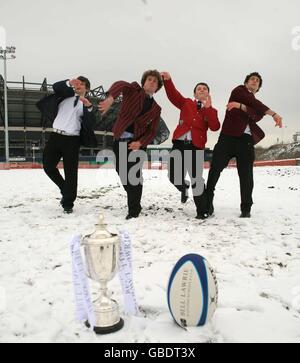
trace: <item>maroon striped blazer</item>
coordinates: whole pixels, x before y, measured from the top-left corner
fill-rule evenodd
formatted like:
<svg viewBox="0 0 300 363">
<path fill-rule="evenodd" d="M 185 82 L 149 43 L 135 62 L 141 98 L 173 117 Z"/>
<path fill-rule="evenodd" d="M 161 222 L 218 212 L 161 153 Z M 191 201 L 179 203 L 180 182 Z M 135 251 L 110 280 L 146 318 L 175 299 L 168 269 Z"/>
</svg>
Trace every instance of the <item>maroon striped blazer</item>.
<svg viewBox="0 0 300 363">
<path fill-rule="evenodd" d="M 117 120 L 114 125 L 113 130 L 115 140 L 119 140 L 124 131 L 134 122 L 134 140 L 141 142 L 143 148 L 145 148 L 152 142 L 156 135 L 159 123 L 161 111 L 161 107 L 153 100 L 152 106 L 149 111 L 142 115 L 141 114 L 146 96 L 144 89 L 136 82 L 130 83 L 123 81 L 119 81 L 114 83 L 108 91 L 111 96 L 115 99 L 122 93 L 123 99 Z"/>
<path fill-rule="evenodd" d="M 221 133 L 231 136 L 235 136 L 240 137 L 244 132 L 248 124 L 249 125 L 253 138 L 254 144 L 256 144 L 263 139 L 265 135 L 263 131 L 257 124 L 265 115 L 266 111 L 270 108 L 255 98 L 254 94 L 248 91 L 244 85 L 240 85 L 233 90 L 230 97 L 229 102 L 237 102 L 246 105 L 247 109 L 247 113 L 243 112 L 244 111 L 238 109 L 234 109 L 230 111 L 227 111 L 225 117 Z"/>
</svg>

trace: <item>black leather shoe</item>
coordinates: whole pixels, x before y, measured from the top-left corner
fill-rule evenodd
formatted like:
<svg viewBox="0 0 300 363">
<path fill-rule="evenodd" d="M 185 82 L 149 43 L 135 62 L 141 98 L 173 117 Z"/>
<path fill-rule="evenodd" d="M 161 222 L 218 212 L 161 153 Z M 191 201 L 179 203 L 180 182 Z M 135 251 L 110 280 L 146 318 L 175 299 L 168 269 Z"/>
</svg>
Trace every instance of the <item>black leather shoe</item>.
<svg viewBox="0 0 300 363">
<path fill-rule="evenodd" d="M 142 208 L 140 208 L 137 212 L 136 210 L 133 212 L 128 212 L 128 215 L 126 216 L 126 220 L 129 220 L 133 218 L 138 218 L 141 212 Z"/>
<path fill-rule="evenodd" d="M 72 214 L 73 212 L 73 208 L 69 207 L 64 207 L 64 213 L 67 214 Z"/>
<path fill-rule="evenodd" d="M 241 218 L 251 218 L 251 214 L 250 211 L 242 211 L 240 217 Z"/>
<path fill-rule="evenodd" d="M 126 220 L 129 220 L 133 218 L 138 218 L 139 216 L 139 214 L 129 214 L 126 216 Z"/>
<path fill-rule="evenodd" d="M 196 217 L 196 219 L 203 220 L 207 219 L 209 216 L 209 214 L 207 213 L 198 213 Z"/>
</svg>

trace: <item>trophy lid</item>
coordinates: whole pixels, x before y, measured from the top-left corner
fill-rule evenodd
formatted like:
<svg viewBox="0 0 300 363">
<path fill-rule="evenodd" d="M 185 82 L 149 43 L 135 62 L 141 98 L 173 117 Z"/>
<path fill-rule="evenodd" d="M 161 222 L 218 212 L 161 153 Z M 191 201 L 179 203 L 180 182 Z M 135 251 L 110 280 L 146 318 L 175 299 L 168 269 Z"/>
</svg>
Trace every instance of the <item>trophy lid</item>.
<svg viewBox="0 0 300 363">
<path fill-rule="evenodd" d="M 93 234 L 85 236 L 83 240 L 83 244 L 84 246 L 93 245 L 102 245 L 115 244 L 119 243 L 119 239 L 118 235 L 112 234 L 108 231 L 107 232 L 106 226 L 107 226 L 104 222 L 104 218 L 102 214 L 101 216 L 100 214 L 98 223 L 96 225 L 96 230 Z"/>
</svg>

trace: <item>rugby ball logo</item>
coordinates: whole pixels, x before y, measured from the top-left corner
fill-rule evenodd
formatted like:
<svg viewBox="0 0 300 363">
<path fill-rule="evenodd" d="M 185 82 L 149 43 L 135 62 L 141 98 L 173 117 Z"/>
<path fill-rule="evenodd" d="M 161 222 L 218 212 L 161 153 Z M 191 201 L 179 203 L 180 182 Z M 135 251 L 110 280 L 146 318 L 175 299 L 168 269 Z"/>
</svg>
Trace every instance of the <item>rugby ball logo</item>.
<svg viewBox="0 0 300 363">
<path fill-rule="evenodd" d="M 189 254 L 182 257 L 176 264 L 170 276 L 168 287 L 168 304 L 170 312 L 176 323 L 183 327 L 192 327 L 205 325 L 212 317 L 216 309 L 218 300 L 218 290 L 216 277 L 211 267 L 205 258 L 196 254 Z"/>
</svg>

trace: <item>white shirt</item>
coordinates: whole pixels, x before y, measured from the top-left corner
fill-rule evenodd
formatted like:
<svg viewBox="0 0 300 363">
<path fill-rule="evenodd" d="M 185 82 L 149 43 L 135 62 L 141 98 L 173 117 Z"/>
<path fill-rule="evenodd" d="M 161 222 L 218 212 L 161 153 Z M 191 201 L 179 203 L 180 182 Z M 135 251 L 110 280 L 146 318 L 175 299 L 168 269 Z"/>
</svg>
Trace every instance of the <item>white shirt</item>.
<svg viewBox="0 0 300 363">
<path fill-rule="evenodd" d="M 66 99 L 59 104 L 57 117 L 55 119 L 53 125 L 53 129 L 61 130 L 73 135 L 78 136 L 80 135 L 81 125 L 83 113 L 83 103 L 79 100 L 76 106 L 74 108 L 74 103 L 76 99 L 76 96 L 70 97 Z"/>
<path fill-rule="evenodd" d="M 184 140 L 182 141 L 186 140 L 191 141 L 192 139 L 192 135 L 191 131 L 188 131 L 188 132 L 181 136 L 182 137 L 177 138 L 177 140 Z"/>
<path fill-rule="evenodd" d="M 246 134 L 248 134 L 252 136 L 252 134 L 249 126 L 248 124 L 244 132 Z M 252 92 L 248 90 L 249 93 L 253 93 Z"/>
<path fill-rule="evenodd" d="M 249 126 L 248 124 L 244 132 L 246 134 L 248 134 L 252 136 L 252 134 Z"/>
<path fill-rule="evenodd" d="M 126 131 L 124 131 L 120 138 L 121 139 L 123 139 L 134 138 L 134 134 Z"/>
</svg>

